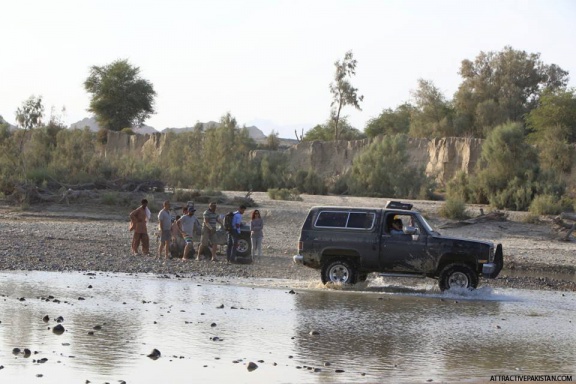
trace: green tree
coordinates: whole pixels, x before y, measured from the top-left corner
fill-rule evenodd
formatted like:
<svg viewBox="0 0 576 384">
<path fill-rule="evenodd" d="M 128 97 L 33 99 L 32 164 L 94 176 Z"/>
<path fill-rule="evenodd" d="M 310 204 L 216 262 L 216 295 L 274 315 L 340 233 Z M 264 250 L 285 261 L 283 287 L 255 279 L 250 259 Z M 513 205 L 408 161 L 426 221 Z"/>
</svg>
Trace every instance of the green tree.
<svg viewBox="0 0 576 384">
<path fill-rule="evenodd" d="M 574 144 L 576 140 L 576 95 L 574 89 L 551 89 L 543 92 L 538 102 L 538 106 L 530 112 L 526 118 L 527 127 L 530 131 L 529 138 L 530 142 L 534 144 L 538 150 L 540 162 L 543 169 L 563 173 L 567 173 L 571 171 L 574 155 Z"/>
<path fill-rule="evenodd" d="M 562 89 L 544 91 L 539 100 L 538 106 L 529 113 L 526 119 L 527 128 L 531 131 L 529 137 L 534 142 L 541 141 L 542 137 L 546 136 L 546 132 L 554 127 L 557 127 L 556 132 L 563 139 L 570 143 L 576 143 L 576 91 L 573 89 L 566 90 Z"/>
<path fill-rule="evenodd" d="M 30 96 L 27 100 L 23 102 L 22 106 L 16 110 L 16 121 L 20 127 L 26 130 L 30 130 L 34 128 L 38 127 L 42 125 L 42 120 L 44 113 L 44 107 L 42 103 L 42 96 Z"/>
<path fill-rule="evenodd" d="M 270 150 L 276 150 L 279 148 L 280 144 L 279 135 L 278 137 L 278 132 L 277 132 L 273 130 L 267 137 L 266 140 L 266 147 Z"/>
<path fill-rule="evenodd" d="M 316 140 L 321 141 L 330 141 L 334 140 L 335 128 L 336 123 L 333 119 L 329 119 L 325 124 L 319 124 L 305 133 L 302 139 L 304 141 L 312 141 Z M 341 140 L 357 140 L 365 138 L 365 135 L 357 129 L 350 125 L 346 117 L 342 117 L 340 120 L 339 136 Z"/>
<path fill-rule="evenodd" d="M 376 139 L 361 153 L 355 158 L 347 182 L 352 195 L 364 195 L 395 198 L 428 198 L 433 186 L 432 181 L 425 175 L 424 170 L 409 166 L 409 155 L 407 151 L 407 136 L 398 134 L 393 136 L 384 136 L 380 139 Z"/>
<path fill-rule="evenodd" d="M 92 66 L 88 77 L 84 83 L 85 90 L 92 95 L 88 111 L 93 112 L 100 126 L 113 131 L 117 131 L 134 126 L 140 126 L 154 112 L 154 98 L 156 93 L 151 82 L 140 77 L 140 69 L 131 65 L 127 60 L 118 60 L 108 65 L 102 66 Z"/>
<path fill-rule="evenodd" d="M 353 87 L 349 78 L 355 75 L 357 62 L 353 57 L 352 51 L 347 51 L 342 61 L 336 61 L 334 64 L 336 68 L 334 80 L 330 85 L 330 89 L 333 99 L 331 103 L 331 118 L 334 122 L 334 140 L 340 140 L 340 114 L 343 107 L 347 105 L 350 105 L 361 111 L 359 104 L 363 99 L 362 95 L 358 96 L 358 89 Z"/>
<path fill-rule="evenodd" d="M 16 113 L 16 118 L 17 124 L 24 130 L 19 133 L 19 150 L 17 156 L 19 164 L 18 168 L 19 168 L 26 179 L 28 170 L 28 161 L 26 153 L 25 142 L 29 138 L 28 131 L 29 131 L 42 125 L 42 120 L 44 112 L 44 108 L 41 96 L 31 96 L 26 100 L 24 101 L 21 107 L 17 108 Z"/>
<path fill-rule="evenodd" d="M 452 122 L 453 110 L 450 104 L 445 98 L 437 87 L 430 81 L 418 79 L 418 88 L 412 92 L 412 96 L 415 102 L 415 108 L 411 110 L 410 125 L 410 135 L 413 137 L 446 137 L 455 135 Z"/>
<path fill-rule="evenodd" d="M 410 120 L 412 112 L 415 108 L 409 103 L 403 103 L 394 110 L 389 108 L 382 111 L 382 113 L 377 117 L 369 120 L 364 131 L 367 136 L 371 138 L 381 135 L 408 134 L 410 126 Z"/>
<path fill-rule="evenodd" d="M 481 154 L 480 169 L 472 179 L 471 182 L 482 191 L 479 202 L 485 199 L 492 205 L 497 207 L 518 210 L 527 210 L 535 194 L 557 188 L 558 183 L 554 182 L 548 175 L 541 174 L 536 150 L 525 141 L 525 128 L 519 123 L 508 123 L 497 127 L 489 134 L 483 145 Z"/>
<path fill-rule="evenodd" d="M 522 121 L 525 114 L 529 112 L 536 107 L 541 92 L 545 89 L 557 89 L 565 87 L 568 81 L 568 73 L 555 64 L 547 65 L 540 60 L 540 54 L 529 54 L 524 51 L 513 50 L 511 46 L 507 46 L 500 52 L 481 52 L 474 61 L 463 60 L 459 72 L 463 80 L 454 98 L 454 102 L 459 121 L 468 121 L 471 125 L 467 133 L 479 137 L 485 137 L 489 131 L 496 126 L 511 121 Z"/>
</svg>

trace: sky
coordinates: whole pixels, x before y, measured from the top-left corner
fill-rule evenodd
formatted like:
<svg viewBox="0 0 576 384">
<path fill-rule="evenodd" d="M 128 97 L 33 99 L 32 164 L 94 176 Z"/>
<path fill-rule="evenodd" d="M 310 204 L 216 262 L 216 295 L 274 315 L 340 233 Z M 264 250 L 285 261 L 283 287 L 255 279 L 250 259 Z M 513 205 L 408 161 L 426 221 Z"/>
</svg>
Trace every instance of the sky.
<svg viewBox="0 0 576 384">
<path fill-rule="evenodd" d="M 52 114 L 69 125 L 92 115 L 88 112 L 90 97 L 83 85 L 92 66 L 104 66 L 122 58 L 139 68 L 141 76 L 152 83 L 156 92 L 155 113 L 144 123 L 158 129 L 192 126 L 197 122 L 217 121 L 229 111 L 241 125 L 255 125 L 267 135 L 274 130 L 282 137 L 290 138 L 328 120 L 332 98 L 328 87 L 334 78 L 334 63 L 351 50 L 357 62 L 356 73 L 350 80 L 364 98 L 360 111 L 346 106 L 341 112 L 354 127 L 363 130 L 367 122 L 383 111 L 409 101 L 419 79 L 429 80 L 450 100 L 462 81 L 458 73 L 462 59 L 474 60 L 480 52 L 500 51 L 506 46 L 529 53 L 539 53 L 544 64 L 556 64 L 570 73 L 570 87 L 576 86 L 576 1 L 568 0 L 287 0 L 101 0 L 8 0 L 3 2 L 0 23 L 0 113 L 8 123 L 15 124 L 15 110 L 32 95 L 42 96 L 47 118 Z"/>
</svg>

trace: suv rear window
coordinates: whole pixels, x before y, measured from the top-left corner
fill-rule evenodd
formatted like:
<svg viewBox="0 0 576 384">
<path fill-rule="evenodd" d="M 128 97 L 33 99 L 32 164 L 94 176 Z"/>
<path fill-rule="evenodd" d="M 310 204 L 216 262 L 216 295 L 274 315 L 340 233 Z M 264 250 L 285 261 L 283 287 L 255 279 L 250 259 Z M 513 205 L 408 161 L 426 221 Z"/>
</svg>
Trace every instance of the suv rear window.
<svg viewBox="0 0 576 384">
<path fill-rule="evenodd" d="M 315 225 L 316 227 L 337 228 L 345 228 L 369 230 L 373 228 L 375 217 L 375 213 L 365 212 L 356 212 L 334 211 L 321 211 L 317 218 Z"/>
</svg>

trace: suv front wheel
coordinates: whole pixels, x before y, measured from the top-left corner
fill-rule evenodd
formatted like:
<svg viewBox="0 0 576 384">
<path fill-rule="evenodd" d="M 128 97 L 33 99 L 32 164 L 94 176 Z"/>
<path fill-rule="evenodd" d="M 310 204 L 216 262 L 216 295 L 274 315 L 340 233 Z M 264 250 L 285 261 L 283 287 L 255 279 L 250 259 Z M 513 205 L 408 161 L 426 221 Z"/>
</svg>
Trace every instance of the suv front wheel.
<svg viewBox="0 0 576 384">
<path fill-rule="evenodd" d="M 466 265 L 462 264 L 449 264 L 441 271 L 439 278 L 439 287 L 441 291 L 447 290 L 451 288 L 462 288 L 475 289 L 478 284 L 478 276 L 473 269 Z"/>
<path fill-rule="evenodd" d="M 321 279 L 324 284 L 328 282 L 346 284 L 355 284 L 357 280 L 357 273 L 354 268 L 352 264 L 348 261 L 344 260 L 331 260 L 324 264 L 321 273 Z"/>
</svg>

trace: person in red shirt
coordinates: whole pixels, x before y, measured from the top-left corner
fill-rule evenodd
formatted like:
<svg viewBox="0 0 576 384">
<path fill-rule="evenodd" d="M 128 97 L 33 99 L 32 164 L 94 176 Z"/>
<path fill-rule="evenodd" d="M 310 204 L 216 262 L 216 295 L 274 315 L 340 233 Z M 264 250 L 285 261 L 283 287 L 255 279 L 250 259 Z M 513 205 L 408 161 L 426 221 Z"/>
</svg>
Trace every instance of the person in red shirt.
<svg viewBox="0 0 576 384">
<path fill-rule="evenodd" d="M 141 206 L 134 210 L 130 214 L 130 219 L 132 224 L 132 228 L 134 232 L 133 236 L 132 245 L 132 254 L 137 256 L 140 243 L 142 243 L 142 251 L 144 255 L 149 255 L 149 237 L 147 231 L 147 218 L 146 209 L 149 202 L 145 199 L 141 199 Z"/>
</svg>

